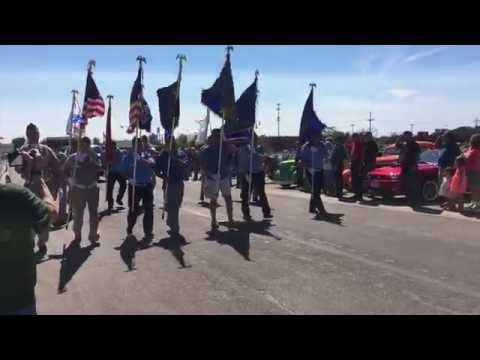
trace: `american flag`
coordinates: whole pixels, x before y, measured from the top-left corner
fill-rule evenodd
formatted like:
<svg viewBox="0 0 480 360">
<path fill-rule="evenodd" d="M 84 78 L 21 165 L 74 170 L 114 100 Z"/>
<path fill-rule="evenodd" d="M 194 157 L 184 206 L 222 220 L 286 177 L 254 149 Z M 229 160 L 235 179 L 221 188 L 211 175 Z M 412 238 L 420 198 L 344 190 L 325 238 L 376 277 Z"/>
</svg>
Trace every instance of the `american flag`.
<svg viewBox="0 0 480 360">
<path fill-rule="evenodd" d="M 91 71 L 89 71 L 87 77 L 84 103 L 83 108 L 83 118 L 87 119 L 99 116 L 103 116 L 105 112 L 105 106 L 104 101 L 99 92 L 94 80 L 93 80 Z"/>
<path fill-rule="evenodd" d="M 143 91 L 142 80 L 143 72 L 142 68 L 139 68 L 137 77 L 132 88 L 130 99 L 130 108 L 129 115 L 130 125 L 128 129 L 127 128 L 127 133 L 133 133 L 137 127 L 141 129 L 151 132 L 151 125 L 152 117 L 149 106 L 143 96 Z"/>
</svg>

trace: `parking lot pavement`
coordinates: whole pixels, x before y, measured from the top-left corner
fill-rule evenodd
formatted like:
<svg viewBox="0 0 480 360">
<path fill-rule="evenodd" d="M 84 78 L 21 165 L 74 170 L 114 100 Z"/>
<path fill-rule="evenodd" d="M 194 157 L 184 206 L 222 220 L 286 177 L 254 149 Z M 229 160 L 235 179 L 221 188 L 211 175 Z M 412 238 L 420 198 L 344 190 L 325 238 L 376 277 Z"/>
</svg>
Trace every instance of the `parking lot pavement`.
<svg viewBox="0 0 480 360">
<path fill-rule="evenodd" d="M 308 195 L 295 190 L 283 190 L 268 184 L 267 191 L 274 215 L 273 221 L 262 221 L 260 207 L 252 206 L 253 223 L 237 222 L 229 229 L 223 222 L 217 235 L 208 234 L 210 221 L 208 208 L 198 204 L 199 183 L 187 182 L 181 214 L 181 232 L 185 241 L 169 238 L 165 224 L 161 219 L 162 196 L 159 185 L 155 193 L 155 238 L 152 246 L 140 247 L 125 240 L 126 208 L 104 217 L 101 222 L 101 247 L 91 249 L 84 242 L 80 250 L 67 252 L 61 261 L 62 246 L 72 240 L 72 234 L 64 229 L 52 232 L 49 244 L 49 258 L 38 266 L 38 280 L 37 291 L 39 312 L 45 314 L 457 314 L 480 313 L 480 279 L 476 275 L 480 269 L 479 259 L 478 219 L 415 212 L 402 206 L 372 206 L 339 202 L 335 199 L 325 198 L 327 210 L 335 215 L 336 222 L 316 221 L 307 211 Z M 233 189 L 235 219 L 241 219 L 238 189 Z M 139 240 L 143 236 L 140 219 L 133 233 Z M 221 201 L 218 216 L 221 222 L 226 219 L 225 208 Z M 101 211 L 107 206 L 102 202 Z"/>
</svg>

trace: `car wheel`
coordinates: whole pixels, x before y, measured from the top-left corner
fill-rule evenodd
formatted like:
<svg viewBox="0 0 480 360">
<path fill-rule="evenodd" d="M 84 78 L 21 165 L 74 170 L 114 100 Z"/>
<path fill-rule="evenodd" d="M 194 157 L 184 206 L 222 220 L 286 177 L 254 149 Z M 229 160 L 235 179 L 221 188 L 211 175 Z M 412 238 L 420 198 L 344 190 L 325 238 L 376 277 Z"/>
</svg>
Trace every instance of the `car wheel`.
<svg viewBox="0 0 480 360">
<path fill-rule="evenodd" d="M 423 200 L 428 202 L 435 201 L 438 197 L 439 186 L 438 185 L 436 181 L 432 180 L 428 180 L 423 183 L 422 188 L 422 196 Z"/>
</svg>

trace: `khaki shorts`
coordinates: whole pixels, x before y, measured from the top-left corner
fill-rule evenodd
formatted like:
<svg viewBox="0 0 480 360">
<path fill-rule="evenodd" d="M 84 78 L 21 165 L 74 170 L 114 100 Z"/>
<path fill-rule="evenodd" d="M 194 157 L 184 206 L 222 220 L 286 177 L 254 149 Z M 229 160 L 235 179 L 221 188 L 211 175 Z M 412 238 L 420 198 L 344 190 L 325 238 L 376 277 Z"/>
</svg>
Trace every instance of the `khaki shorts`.
<svg viewBox="0 0 480 360">
<path fill-rule="evenodd" d="M 216 176 L 210 176 L 205 179 L 204 185 L 204 189 L 205 197 L 212 200 L 216 200 L 218 197 L 220 191 L 223 197 L 231 197 L 231 193 L 230 178 L 228 177 L 224 178 L 219 181 L 215 180 Z"/>
</svg>

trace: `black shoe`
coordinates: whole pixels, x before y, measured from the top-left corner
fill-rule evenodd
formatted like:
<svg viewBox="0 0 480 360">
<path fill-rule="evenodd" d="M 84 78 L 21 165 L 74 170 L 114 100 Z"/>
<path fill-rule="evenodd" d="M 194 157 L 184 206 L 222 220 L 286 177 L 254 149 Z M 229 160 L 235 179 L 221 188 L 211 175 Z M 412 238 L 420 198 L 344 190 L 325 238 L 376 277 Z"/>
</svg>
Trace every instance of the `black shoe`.
<svg viewBox="0 0 480 360">
<path fill-rule="evenodd" d="M 124 205 L 122 201 L 120 200 L 122 199 L 117 199 L 116 202 L 119 206 L 123 206 Z"/>
<path fill-rule="evenodd" d="M 270 213 L 264 214 L 264 219 L 269 219 L 273 218 L 273 215 Z"/>
</svg>

